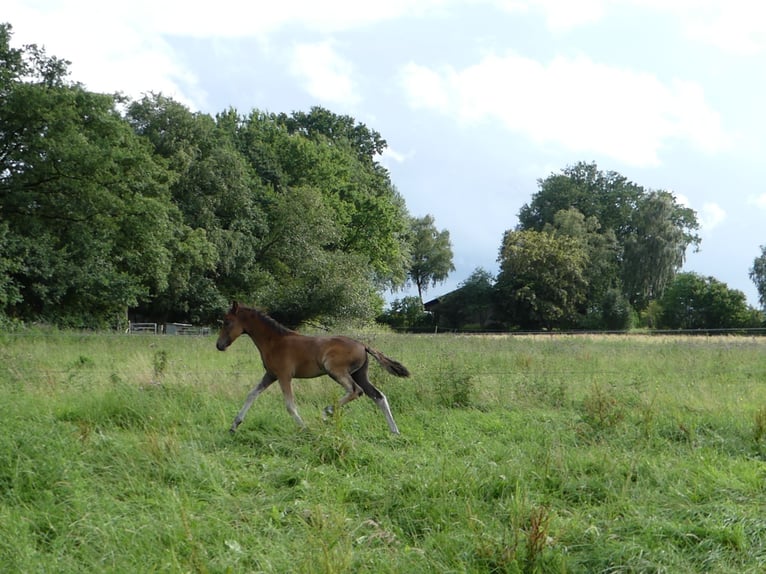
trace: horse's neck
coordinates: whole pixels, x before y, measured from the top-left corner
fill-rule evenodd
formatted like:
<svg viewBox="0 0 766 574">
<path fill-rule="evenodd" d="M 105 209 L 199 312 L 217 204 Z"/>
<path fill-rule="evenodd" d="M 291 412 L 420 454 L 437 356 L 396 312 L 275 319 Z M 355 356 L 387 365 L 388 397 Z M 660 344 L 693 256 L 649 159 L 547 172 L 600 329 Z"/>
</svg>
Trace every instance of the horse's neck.
<svg viewBox="0 0 766 574">
<path fill-rule="evenodd" d="M 250 321 L 252 328 L 248 330 L 248 334 L 259 349 L 265 348 L 279 342 L 286 335 L 273 325 L 259 312 L 255 310 L 249 310 L 253 321 Z"/>
</svg>

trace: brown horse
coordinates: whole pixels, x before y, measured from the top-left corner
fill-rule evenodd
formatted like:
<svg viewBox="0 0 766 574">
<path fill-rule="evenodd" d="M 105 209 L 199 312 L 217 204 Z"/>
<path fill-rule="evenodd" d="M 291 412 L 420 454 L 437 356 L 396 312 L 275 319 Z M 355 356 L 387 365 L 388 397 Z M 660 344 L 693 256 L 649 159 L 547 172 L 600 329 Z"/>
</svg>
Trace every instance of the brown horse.
<svg viewBox="0 0 766 574">
<path fill-rule="evenodd" d="M 399 433 L 385 395 L 370 382 L 368 376 L 368 353 L 374 357 L 388 372 L 400 377 L 407 377 L 411 374 L 403 365 L 356 340 L 340 336 L 318 337 L 302 335 L 285 327 L 270 317 L 257 310 L 239 305 L 234 301 L 231 308 L 224 318 L 223 325 L 216 344 L 218 350 L 223 351 L 244 333 L 252 339 L 259 351 L 266 371 L 261 381 L 247 396 L 246 401 L 234 420 L 230 431 L 235 432 L 258 395 L 276 381 L 280 384 L 287 410 L 300 426 L 305 426 L 296 408 L 291 383 L 293 378 L 312 378 L 327 374 L 346 389 L 346 393 L 338 403 L 340 407 L 364 394 L 371 398 L 385 415 L 391 433 Z M 324 413 L 330 416 L 333 412 L 332 406 L 327 406 Z"/>
</svg>

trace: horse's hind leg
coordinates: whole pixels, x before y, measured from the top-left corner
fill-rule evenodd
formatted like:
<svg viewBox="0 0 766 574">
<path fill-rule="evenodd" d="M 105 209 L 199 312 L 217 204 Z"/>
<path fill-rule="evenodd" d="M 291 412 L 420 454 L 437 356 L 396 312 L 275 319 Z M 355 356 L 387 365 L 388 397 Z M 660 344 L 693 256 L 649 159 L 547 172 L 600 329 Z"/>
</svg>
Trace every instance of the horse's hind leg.
<svg viewBox="0 0 766 574">
<path fill-rule="evenodd" d="M 277 379 L 268 373 L 266 373 L 258 385 L 250 391 L 246 398 L 246 401 L 236 416 L 230 429 L 230 433 L 234 433 L 239 425 L 241 424 L 244 419 L 246 414 L 259 394 L 271 385 L 275 380 Z"/>
<path fill-rule="evenodd" d="M 363 390 L 357 385 L 352 377 L 347 374 L 339 375 L 328 373 L 328 375 L 345 389 L 347 393 L 337 402 L 339 408 L 356 399 L 363 394 Z M 323 410 L 325 417 L 332 416 L 334 413 L 334 409 L 333 405 L 329 405 Z"/>
<path fill-rule="evenodd" d="M 352 375 L 353 379 L 364 392 L 368 396 L 372 399 L 383 413 L 385 417 L 391 432 L 399 435 L 399 431 L 392 414 L 386 396 L 370 382 L 367 373 L 367 364 Z"/>
</svg>

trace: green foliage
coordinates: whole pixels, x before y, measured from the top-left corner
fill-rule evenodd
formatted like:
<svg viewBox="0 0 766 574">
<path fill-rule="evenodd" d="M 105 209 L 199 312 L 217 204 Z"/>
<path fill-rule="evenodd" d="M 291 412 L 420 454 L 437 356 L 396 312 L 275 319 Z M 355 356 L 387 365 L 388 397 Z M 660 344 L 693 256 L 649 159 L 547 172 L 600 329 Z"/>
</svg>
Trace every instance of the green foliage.
<svg viewBox="0 0 766 574">
<path fill-rule="evenodd" d="M 66 65 L 33 46 L 19 53 L 8 47 L 9 30 L 6 26 L 0 50 L 0 61 L 8 56 L 15 64 L 3 73 L 0 131 L 4 153 L 0 154 L 0 208 L 4 220 L 3 241 L 5 245 L 3 288 L 6 312 L 13 315 L 47 318 L 80 325 L 114 324 L 131 307 L 167 287 L 174 224 L 178 219 L 177 209 L 171 204 L 167 186 L 171 176 L 162 162 L 154 159 L 146 142 L 138 138 L 118 114 L 114 97 L 92 93 L 65 81 Z"/>
<path fill-rule="evenodd" d="M 661 328 L 676 329 L 716 329 L 746 327 L 757 327 L 760 322 L 754 318 L 752 311 L 747 304 L 745 295 L 741 291 L 729 289 L 725 284 L 712 277 L 704 278 L 696 273 L 683 273 L 678 275 L 666 291 L 660 302 L 662 312 L 659 318 Z"/>
<path fill-rule="evenodd" d="M 496 307 L 503 318 L 525 329 L 544 327 L 550 329 L 554 327 L 574 323 L 579 306 L 584 304 L 587 284 L 583 276 L 588 256 L 582 243 L 568 236 L 532 231 L 508 231 L 504 235 L 499 257 L 500 270 L 495 287 Z"/>
<path fill-rule="evenodd" d="M 582 245 L 587 255 L 587 264 L 584 271 L 584 277 L 588 287 L 584 303 L 579 312 L 583 317 L 582 321 L 586 327 L 593 328 L 593 326 L 604 327 L 607 319 L 604 313 L 608 312 L 604 306 L 615 300 L 613 293 L 619 284 L 617 273 L 619 266 L 619 247 L 615 234 L 612 230 L 602 231 L 598 219 L 594 216 L 585 217 L 577 208 L 572 207 L 555 213 L 553 223 L 544 225 L 543 230 L 555 234 L 571 237 Z"/>
<path fill-rule="evenodd" d="M 749 272 L 749 277 L 755 284 L 759 297 L 759 301 L 762 307 L 766 310 L 766 246 L 760 246 L 761 254 L 754 259 L 753 265 Z"/>
<path fill-rule="evenodd" d="M 423 218 L 411 218 L 411 261 L 408 272 L 409 280 L 417 287 L 419 298 L 423 303 L 423 294 L 428 288 L 446 280 L 450 272 L 455 270 L 452 260 L 453 256 L 448 230 L 438 231 L 435 225 L 433 216 L 428 215 Z"/>
<path fill-rule="evenodd" d="M 415 296 L 410 296 L 400 299 L 396 299 L 390 303 L 390 307 L 382 315 L 377 318 L 377 321 L 390 326 L 398 330 L 433 330 L 433 319 L 431 315 L 426 312 L 419 297 Z"/>
<path fill-rule="evenodd" d="M 128 309 L 158 320 L 214 321 L 228 300 L 235 298 L 267 306 L 297 322 L 320 317 L 370 319 L 382 310 L 381 290 L 404 285 L 409 261 L 409 217 L 403 200 L 393 186 L 386 170 L 376 160 L 387 144 L 378 133 L 351 119 L 320 108 L 287 116 L 256 112 L 244 117 L 230 109 L 212 118 L 161 95 L 151 94 L 132 102 L 110 95 L 96 94 L 66 80 L 68 63 L 49 56 L 35 46 L 10 47 L 11 27 L 0 26 L 0 193 L 0 312 L 25 319 L 42 319 L 70 326 L 106 326 L 124 322 Z"/>
<path fill-rule="evenodd" d="M 190 227 L 204 229 L 217 259 L 215 267 L 201 267 L 210 260 L 204 257 L 197 268 L 206 281 L 186 281 L 186 291 L 168 293 L 168 305 L 183 303 L 186 308 L 198 308 L 207 300 L 210 304 L 208 319 L 220 309 L 223 300 L 234 298 L 251 301 L 271 309 L 274 315 L 291 324 L 322 317 L 369 319 L 380 311 L 379 289 L 384 285 L 397 285 L 403 281 L 404 268 L 406 211 L 400 196 L 393 189 L 386 173 L 364 152 L 386 145 L 377 134 L 345 117 L 315 107 L 310 114 L 297 113 L 292 117 L 254 112 L 243 118 L 232 109 L 213 120 L 207 116 L 192 113 L 174 101 L 155 95 L 131 106 L 130 120 L 180 172 L 172 191 Z M 200 298 L 200 282 L 216 292 Z M 364 145 L 366 135 L 374 144 Z"/>
<path fill-rule="evenodd" d="M 635 211 L 631 214 L 630 231 L 624 235 L 622 243 L 623 249 L 622 256 L 624 260 L 621 270 L 621 279 L 625 294 L 633 306 L 640 309 L 645 307 L 649 301 L 660 298 L 684 263 L 686 250 L 689 245 L 697 245 L 700 240 L 693 232 L 698 226 L 695 213 L 691 209 L 680 206 L 670 192 L 654 191 L 642 196 Z"/>
<path fill-rule="evenodd" d="M 223 354 L 215 349 L 214 338 L 91 334 L 28 329 L 0 335 L 0 559 L 5 572 L 88 572 L 98 571 L 285 572 L 758 572 L 766 562 L 763 479 L 766 357 L 763 340 L 754 337 L 528 336 L 410 336 L 376 333 L 374 345 L 412 368 L 414 377 L 396 381 L 374 365 L 370 377 L 385 390 L 403 434 L 390 437 L 379 410 L 366 398 L 347 405 L 329 423 L 322 422 L 321 409 L 343 394 L 329 378 L 295 384 L 296 398 L 308 428 L 296 429 L 276 386 L 260 396 L 244 425 L 232 436 L 225 430 L 262 370 L 253 345 L 236 345 Z"/>
<path fill-rule="evenodd" d="M 588 246 L 589 262 L 585 273 L 589 284 L 589 302 L 598 302 L 610 288 L 620 288 L 632 307 L 640 310 L 660 296 L 683 264 L 687 247 L 699 245 L 700 237 L 695 233 L 699 226 L 694 211 L 679 204 L 670 192 L 647 190 L 615 172 L 601 172 L 596 165 L 581 162 L 539 181 L 539 190 L 519 212 L 519 229 L 540 231 L 553 227 L 567 234 L 581 237 Z M 572 209 L 584 216 L 581 222 L 573 220 Z M 563 221 L 562 214 L 568 214 Z"/>
<path fill-rule="evenodd" d="M 602 326 L 608 330 L 627 330 L 634 326 L 635 319 L 633 310 L 630 304 L 620 290 L 614 288 L 607 291 L 602 299 L 601 310 Z"/>
</svg>

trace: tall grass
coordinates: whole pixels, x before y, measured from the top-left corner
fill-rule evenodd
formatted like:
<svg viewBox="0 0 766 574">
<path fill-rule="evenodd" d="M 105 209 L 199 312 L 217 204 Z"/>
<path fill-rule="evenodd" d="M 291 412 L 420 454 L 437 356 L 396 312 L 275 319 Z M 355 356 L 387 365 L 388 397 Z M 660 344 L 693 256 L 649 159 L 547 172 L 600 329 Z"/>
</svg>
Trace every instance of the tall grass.
<svg viewBox="0 0 766 574">
<path fill-rule="evenodd" d="M 359 335 L 411 369 L 411 380 L 394 379 L 375 365 L 370 374 L 388 396 L 402 436 L 390 436 L 383 417 L 371 401 L 360 398 L 323 423 L 321 409 L 342 395 L 342 389 L 327 378 L 295 383 L 297 403 L 308 428 L 300 431 L 287 413 L 277 388 L 262 394 L 235 435 L 226 432 L 247 391 L 263 374 L 256 350 L 248 340 L 239 341 L 225 353 L 216 352 L 213 338 L 114 335 L 32 331 L 0 336 L 0 571 L 21 572 L 761 572 L 766 563 L 766 341 L 748 338 L 522 337 Z"/>
</svg>

